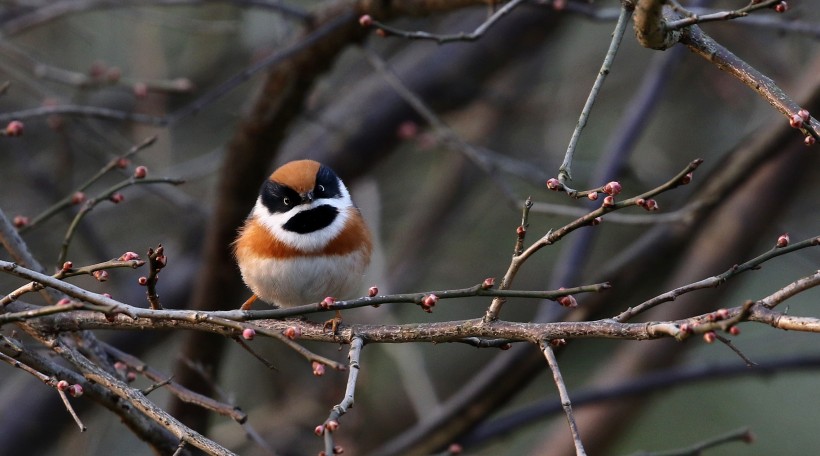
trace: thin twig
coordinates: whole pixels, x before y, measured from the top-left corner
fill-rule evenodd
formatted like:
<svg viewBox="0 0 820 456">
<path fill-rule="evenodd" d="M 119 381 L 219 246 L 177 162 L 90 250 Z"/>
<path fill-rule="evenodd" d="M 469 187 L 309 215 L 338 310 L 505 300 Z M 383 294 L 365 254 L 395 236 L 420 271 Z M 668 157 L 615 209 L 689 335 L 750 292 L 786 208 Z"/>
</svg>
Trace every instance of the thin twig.
<svg viewBox="0 0 820 456">
<path fill-rule="evenodd" d="M 443 44 L 452 42 L 475 41 L 479 39 L 498 21 L 527 0 L 512 0 L 496 11 L 476 28 L 473 32 L 441 35 L 422 31 L 408 31 L 389 26 L 381 22 L 372 19 L 372 26 L 378 30 L 382 30 L 386 32 L 386 36 L 397 36 L 403 38 L 414 40 L 432 40 L 439 44 Z"/>
<path fill-rule="evenodd" d="M 743 360 L 747 367 L 754 367 L 758 364 L 754 362 L 749 358 L 738 348 L 733 344 L 731 340 L 719 334 L 715 333 L 717 340 L 724 344 L 729 348 Z"/>
<path fill-rule="evenodd" d="M 733 277 L 747 271 L 759 269 L 760 265 L 769 260 L 788 253 L 808 247 L 820 245 L 820 235 L 783 247 L 775 247 L 761 255 L 739 265 L 735 265 L 721 274 L 679 287 L 659 295 L 636 306 L 627 309 L 613 318 L 615 321 L 622 322 L 628 321 L 635 316 L 665 302 L 672 301 L 684 294 L 697 290 L 716 287 Z"/>
<path fill-rule="evenodd" d="M 632 10 L 623 5 L 620 14 L 609 47 L 601 67 L 587 99 L 569 143 L 564 159 L 559 169 L 558 179 L 570 193 L 571 189 L 567 186 L 566 180 L 571 180 L 571 168 L 575 150 L 582 131 L 586 125 L 591 110 L 596 100 L 601 87 L 606 77 L 609 73 L 618 50 L 625 31 L 628 25 Z"/>
<path fill-rule="evenodd" d="M 180 185 L 184 183 L 184 180 L 175 178 L 139 178 L 132 176 L 104 190 L 94 197 L 86 200 L 71 222 L 64 236 L 57 262 L 58 265 L 64 262 L 68 253 L 68 249 L 81 220 L 97 205 L 102 202 L 110 200 L 119 191 L 127 187 L 138 185 L 163 184 Z M 115 202 L 119 201 L 111 200 Z"/>
<path fill-rule="evenodd" d="M 684 29 L 680 42 L 685 45 L 691 50 L 713 64 L 720 69 L 728 73 L 754 90 L 765 100 L 789 120 L 803 108 L 787 94 L 771 79 L 738 57 L 726 48 L 718 43 L 696 26 Z M 811 117 L 809 119 L 801 122 L 799 129 L 804 135 L 809 135 L 820 141 L 820 122 L 817 118 Z"/>
<path fill-rule="evenodd" d="M 520 268 L 528 258 L 542 248 L 555 243 L 570 233 L 582 227 L 591 225 L 597 219 L 607 213 L 637 204 L 641 200 L 647 200 L 659 194 L 675 188 L 688 182 L 685 177 L 699 167 L 702 162 L 700 158 L 691 162 L 680 172 L 667 182 L 655 188 L 634 197 L 615 202 L 611 205 L 604 205 L 569 223 L 555 230 L 550 230 L 542 237 L 519 255 L 513 257 L 503 278 L 501 288 L 511 285 Z M 494 299 L 485 313 L 484 320 L 488 322 L 498 319 L 499 314 L 504 304 L 502 300 Z"/>
<path fill-rule="evenodd" d="M 557 360 L 551 346 L 549 341 L 545 340 L 540 342 L 540 348 L 546 359 L 552 372 L 554 381 L 557 387 L 562 405 L 564 409 L 572 436 L 576 451 L 576 455 L 581 456 L 586 455 L 574 416 L 572 409 L 571 401 L 560 371 Z"/>
<path fill-rule="evenodd" d="M 333 407 L 327 419 L 324 423 L 324 433 L 325 453 L 329 455 L 336 454 L 334 450 L 333 430 L 338 426 L 338 419 L 348 411 L 354 404 L 354 396 L 360 365 L 361 352 L 365 342 L 362 338 L 354 336 L 350 344 L 350 348 L 348 357 L 349 361 L 348 378 L 344 396 L 341 402 Z M 336 424 L 329 424 L 334 421 Z"/>
<path fill-rule="evenodd" d="M 97 172 L 67 196 L 62 199 L 36 216 L 25 226 L 19 229 L 19 233 L 24 233 L 40 224 L 66 208 L 74 205 L 73 196 L 79 192 L 83 192 L 88 189 L 91 185 L 98 181 L 109 172 L 121 166 L 124 160 L 128 160 L 136 153 L 154 144 L 158 136 L 150 136 L 140 143 L 133 146 L 125 153 L 112 159 Z"/>
<path fill-rule="evenodd" d="M 68 411 L 78 426 L 81 432 L 85 432 L 87 430 L 86 426 L 82 422 L 68 399 L 67 395 L 64 390 L 56 389 L 65 406 L 67 411 Z"/>
<path fill-rule="evenodd" d="M 496 171 L 502 167 L 496 157 L 500 155 L 485 149 L 477 147 L 465 141 L 443 121 L 439 118 L 427 104 L 407 87 L 390 69 L 385 61 L 373 51 L 365 48 L 365 55 L 370 63 L 394 91 L 416 111 L 433 129 L 438 140 L 443 144 L 461 153 L 469 159 L 492 179 L 504 196 L 509 200 L 517 203 L 517 199 L 511 187 L 497 175 Z"/>
<path fill-rule="evenodd" d="M 750 443 L 754 440 L 751 431 L 747 428 L 743 428 L 715 437 L 711 438 L 686 448 L 675 450 L 652 452 L 638 452 L 632 456 L 697 456 L 703 454 L 704 451 L 724 444 L 737 441 Z"/>
</svg>

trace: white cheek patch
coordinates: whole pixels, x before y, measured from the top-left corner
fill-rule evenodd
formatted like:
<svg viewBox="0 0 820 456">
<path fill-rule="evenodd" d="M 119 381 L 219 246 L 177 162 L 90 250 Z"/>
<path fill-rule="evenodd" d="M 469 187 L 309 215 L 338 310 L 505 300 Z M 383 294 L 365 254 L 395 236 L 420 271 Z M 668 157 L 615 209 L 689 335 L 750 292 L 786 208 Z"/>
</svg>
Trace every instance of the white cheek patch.
<svg viewBox="0 0 820 456">
<path fill-rule="evenodd" d="M 313 252 L 321 250 L 333 239 L 341 233 L 349 217 L 348 207 L 353 206 L 349 197 L 346 193 L 342 199 L 318 199 L 307 205 L 300 205 L 284 213 L 271 213 L 258 197 L 252 215 L 272 234 L 278 239 L 290 247 L 307 252 Z M 298 233 L 284 229 L 283 225 L 300 212 L 305 211 L 322 205 L 329 205 L 337 208 L 338 214 L 331 224 L 319 230 L 308 233 Z"/>
</svg>

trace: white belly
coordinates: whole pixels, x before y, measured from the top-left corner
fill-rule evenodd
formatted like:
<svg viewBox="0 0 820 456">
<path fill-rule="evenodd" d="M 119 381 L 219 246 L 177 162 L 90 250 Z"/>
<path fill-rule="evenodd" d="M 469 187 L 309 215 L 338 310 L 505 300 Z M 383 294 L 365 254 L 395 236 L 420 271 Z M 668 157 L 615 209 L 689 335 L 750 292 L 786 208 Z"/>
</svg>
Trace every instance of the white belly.
<svg viewBox="0 0 820 456">
<path fill-rule="evenodd" d="M 279 259 L 252 259 L 240 269 L 245 282 L 258 297 L 269 303 L 284 307 L 290 307 L 319 302 L 329 296 L 338 299 L 348 299 L 360 296 L 366 260 L 365 262 L 362 252 L 353 252 L 346 255 L 322 256 L 283 260 Z"/>
</svg>

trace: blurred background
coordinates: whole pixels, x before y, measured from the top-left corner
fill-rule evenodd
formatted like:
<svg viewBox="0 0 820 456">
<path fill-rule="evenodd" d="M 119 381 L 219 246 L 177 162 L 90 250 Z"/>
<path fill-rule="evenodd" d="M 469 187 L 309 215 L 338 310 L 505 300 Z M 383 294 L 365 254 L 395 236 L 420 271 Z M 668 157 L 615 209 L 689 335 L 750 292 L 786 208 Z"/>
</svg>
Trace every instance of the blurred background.
<svg viewBox="0 0 820 456">
<path fill-rule="evenodd" d="M 376 35 L 356 23 L 362 11 L 401 29 L 448 34 L 473 31 L 492 12 L 482 4 L 407 6 L 294 1 L 289 2 L 125 2 L 21 1 L 0 3 L 0 82 L 11 82 L 0 102 L 0 124 L 22 120 L 24 135 L 0 138 L 0 207 L 7 217 L 36 217 L 134 145 L 156 135 L 157 141 L 85 192 L 90 197 L 131 175 L 135 166 L 146 165 L 150 175 L 185 179 L 184 186 L 136 186 L 123 189 L 124 202 L 99 204 L 82 222 L 66 257 L 80 266 L 163 245 L 169 260 L 158 289 L 165 308 L 234 309 L 248 297 L 230 254 L 229 242 L 252 205 L 260 182 L 278 165 L 294 158 L 313 158 L 329 164 L 345 179 L 377 238 L 377 252 L 367 282 L 385 293 L 463 288 L 503 275 L 509 263 L 525 197 L 533 197 L 527 243 L 576 218 L 565 213 L 590 207 L 543 186 L 556 172 L 608 46 L 619 6 L 618 2 L 569 3 L 560 9 L 548 1 L 522 4 L 477 41 L 445 44 Z M 580 310 L 565 315 L 555 302 L 515 299 L 506 304 L 501 319 L 517 321 L 606 318 L 663 292 L 724 271 L 768 250 L 784 231 L 795 241 L 819 235 L 818 146 L 804 147 L 802 135 L 756 93 L 681 46 L 661 53 L 639 47 L 630 26 L 578 145 L 571 183 L 580 190 L 618 179 L 629 197 L 666 182 L 696 157 L 705 160 L 690 184 L 659 196 L 658 221 L 637 207 L 619 213 L 632 216 L 577 231 L 529 260 L 515 279 L 514 289 L 548 289 L 611 280 L 614 289 L 598 296 L 579 296 Z M 733 344 L 762 367 L 749 367 L 727 346 L 702 342 L 576 340 L 558 353 L 570 396 L 631 386 L 635 391 L 576 406 L 581 434 L 591 454 L 620 454 L 685 447 L 746 426 L 757 436 L 753 445 L 733 441 L 714 454 L 807 454 L 820 445 L 817 433 L 818 335 L 791 333 L 747 322 Z M 549 367 L 535 348 L 478 349 L 462 344 L 367 345 L 364 350 L 355 408 L 342 418 L 336 438 L 348 454 L 429 454 L 460 442 L 467 454 L 573 454 Z M 177 402 L 160 388 L 149 397 L 200 432 L 240 454 L 316 455 L 323 446 L 313 432 L 343 395 L 347 375 L 335 372 L 314 378 L 309 363 L 271 339 L 256 339 L 252 347 L 277 366 L 271 371 L 234 343 L 219 336 L 184 332 L 95 331 L 98 336 L 187 385 L 242 408 L 250 415 L 246 426 Z M 72 400 L 89 430 L 81 435 L 52 389 L 9 366 L 0 369 L 0 446 L 6 454 L 148 454 L 152 452 L 110 412 L 88 400 Z M 703 25 L 708 34 L 771 78 L 804 107 L 820 114 L 820 9 L 798 0 L 782 16 L 765 9 L 746 19 Z M 682 318 L 759 299 L 818 269 L 820 251 L 807 249 L 774 260 L 715 289 L 686 296 L 642 318 L 654 320 Z M 345 312 L 345 323 L 418 323 L 482 317 L 490 300 L 475 298 L 440 302 L 431 315 L 412 305 L 388 305 Z M 22 233 L 31 252 L 51 272 L 56 266 L 62 240 L 78 206 Z M 371 62 L 375 55 L 463 141 L 479 150 L 479 160 L 447 141 L 401 98 Z M 71 282 L 136 306 L 147 307 L 139 271 L 115 270 L 104 284 L 82 276 Z M 816 289 L 785 302 L 791 315 L 820 316 Z M 309 349 L 344 362 L 348 348 L 305 342 Z M 705 5 L 715 9 L 739 8 L 744 2 L 723 1 Z M 23 282 L 0 276 L 6 294 Z M 141 389 L 152 383 L 140 377 L 133 384 Z"/>
</svg>

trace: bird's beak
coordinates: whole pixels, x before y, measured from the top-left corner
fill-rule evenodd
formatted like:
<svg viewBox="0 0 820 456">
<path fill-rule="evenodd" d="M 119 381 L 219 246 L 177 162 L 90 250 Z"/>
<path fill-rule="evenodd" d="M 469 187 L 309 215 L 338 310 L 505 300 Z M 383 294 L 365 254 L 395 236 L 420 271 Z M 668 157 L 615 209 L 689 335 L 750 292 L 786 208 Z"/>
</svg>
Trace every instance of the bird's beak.
<svg viewBox="0 0 820 456">
<path fill-rule="evenodd" d="M 314 200 L 314 194 L 312 190 L 301 195 L 302 203 L 304 204 L 308 204 L 313 202 Z"/>
</svg>

